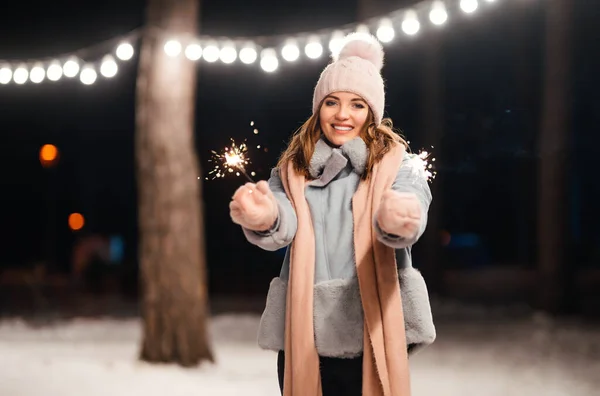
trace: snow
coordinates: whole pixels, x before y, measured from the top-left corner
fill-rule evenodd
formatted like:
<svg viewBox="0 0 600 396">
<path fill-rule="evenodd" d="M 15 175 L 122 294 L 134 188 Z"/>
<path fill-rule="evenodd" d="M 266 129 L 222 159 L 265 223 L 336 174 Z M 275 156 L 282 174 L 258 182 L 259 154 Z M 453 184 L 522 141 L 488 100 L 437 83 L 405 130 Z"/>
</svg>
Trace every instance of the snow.
<svg viewBox="0 0 600 396">
<path fill-rule="evenodd" d="M 97 396 L 163 395 L 178 396 L 201 395 L 214 396 L 244 395 L 278 396 L 276 353 L 258 349 L 255 340 L 259 317 L 255 315 L 217 315 L 210 322 L 210 333 L 216 359 L 215 365 L 207 363 L 195 368 L 187 369 L 172 365 L 153 365 L 141 362 L 137 358 L 141 334 L 139 319 L 77 319 L 34 328 L 18 318 L 0 322 L 0 396 Z M 598 328 L 571 323 L 555 323 L 546 319 L 529 317 L 520 319 L 485 319 L 439 323 L 437 342 L 411 359 L 413 396 L 429 395 L 465 396 L 472 395 L 498 396 L 502 395 L 589 396 L 600 394 L 600 332 Z"/>
</svg>

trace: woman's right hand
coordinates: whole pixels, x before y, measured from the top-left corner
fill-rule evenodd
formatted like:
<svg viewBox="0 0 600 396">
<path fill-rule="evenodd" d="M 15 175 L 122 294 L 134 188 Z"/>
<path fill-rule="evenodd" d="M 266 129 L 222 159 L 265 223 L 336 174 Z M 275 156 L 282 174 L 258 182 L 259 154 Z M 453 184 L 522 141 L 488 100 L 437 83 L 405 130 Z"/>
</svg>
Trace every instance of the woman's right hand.
<svg viewBox="0 0 600 396">
<path fill-rule="evenodd" d="M 234 223 L 238 224 L 247 229 L 254 231 L 268 231 L 275 223 L 278 216 L 278 208 L 276 200 L 266 181 L 260 181 L 257 183 L 247 183 L 237 189 L 230 203 L 230 215 Z"/>
</svg>

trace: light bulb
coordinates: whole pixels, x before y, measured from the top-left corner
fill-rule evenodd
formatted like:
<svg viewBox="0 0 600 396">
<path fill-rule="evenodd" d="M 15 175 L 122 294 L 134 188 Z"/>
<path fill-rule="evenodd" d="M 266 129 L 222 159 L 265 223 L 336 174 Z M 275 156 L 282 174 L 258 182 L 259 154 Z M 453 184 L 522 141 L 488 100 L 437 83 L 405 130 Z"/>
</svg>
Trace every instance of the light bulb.
<svg viewBox="0 0 600 396">
<path fill-rule="evenodd" d="M 0 67 L 0 84 L 8 84 L 12 79 L 13 74 L 11 68 L 8 66 L 4 66 Z"/>
<path fill-rule="evenodd" d="M 420 24 L 418 20 L 416 12 L 410 10 L 405 13 L 404 19 L 401 26 L 403 31 L 408 35 L 415 35 L 420 29 Z"/>
<path fill-rule="evenodd" d="M 460 3 L 460 8 L 466 13 L 473 13 L 478 7 L 478 1 L 476 0 L 461 0 Z"/>
<path fill-rule="evenodd" d="M 271 48 L 266 48 L 261 53 L 261 58 L 260 65 L 263 70 L 270 73 L 275 71 L 278 67 L 279 63 L 276 54 L 275 50 Z"/>
<path fill-rule="evenodd" d="M 117 74 L 118 70 L 118 66 L 114 59 L 111 55 L 106 55 L 103 60 L 101 65 L 100 72 L 103 76 L 107 78 L 111 78 L 115 76 Z"/>
<path fill-rule="evenodd" d="M 295 40 L 289 40 L 284 46 L 281 51 L 282 56 L 286 61 L 291 62 L 295 61 L 299 58 L 300 52 Z"/>
<path fill-rule="evenodd" d="M 133 57 L 134 51 L 134 49 L 132 45 L 126 42 L 122 42 L 124 43 L 120 43 L 116 50 L 116 54 L 119 59 L 125 61 L 129 60 Z"/>
<path fill-rule="evenodd" d="M 240 60 L 245 64 L 251 64 L 255 62 L 258 56 L 257 52 L 253 45 L 249 44 L 248 44 L 240 51 L 239 56 Z"/>
<path fill-rule="evenodd" d="M 341 31 L 338 31 L 334 32 L 331 39 L 329 43 L 329 49 L 332 54 L 337 55 L 341 49 L 343 44 L 344 36 L 344 35 Z"/>
<path fill-rule="evenodd" d="M 65 76 L 70 78 L 74 77 L 79 73 L 80 69 L 80 67 L 78 61 L 74 58 L 70 58 L 63 66 L 63 72 Z"/>
<path fill-rule="evenodd" d="M 97 74 L 94 68 L 91 65 L 87 65 L 82 68 L 80 75 L 80 80 L 83 84 L 88 85 L 90 85 L 94 83 L 97 79 Z"/>
<path fill-rule="evenodd" d="M 49 80 L 53 81 L 57 81 L 62 77 L 63 73 L 63 69 L 58 61 L 53 61 L 49 66 L 46 72 L 46 74 Z"/>
<path fill-rule="evenodd" d="M 196 43 L 192 43 L 187 46 L 185 50 L 185 54 L 188 59 L 194 61 L 196 61 L 201 58 L 202 54 L 202 49 L 200 45 Z"/>
<path fill-rule="evenodd" d="M 23 84 L 26 82 L 29 77 L 29 72 L 26 67 L 27 66 L 21 65 L 14 71 L 13 75 L 13 79 L 15 83 L 19 84 Z"/>
<path fill-rule="evenodd" d="M 305 47 L 305 52 L 306 56 L 312 59 L 316 59 L 320 57 L 321 56 L 323 52 L 323 48 L 318 37 L 319 36 L 312 36 L 308 41 L 308 42 Z"/>
<path fill-rule="evenodd" d="M 234 62 L 237 58 L 237 52 L 235 48 L 233 43 L 226 43 L 221 49 L 219 55 L 220 58 L 223 63 L 230 64 Z"/>
<path fill-rule="evenodd" d="M 220 51 L 217 45 L 215 44 L 209 44 L 204 48 L 203 52 L 203 56 L 204 60 L 211 63 L 215 62 L 219 59 L 220 55 Z"/>
<path fill-rule="evenodd" d="M 379 27 L 376 33 L 377 37 L 380 41 L 385 43 L 389 42 L 393 40 L 395 36 L 395 32 L 392 24 L 389 19 L 383 19 L 380 23 Z"/>
<path fill-rule="evenodd" d="M 43 66 L 44 65 L 37 63 L 31 70 L 29 76 L 31 82 L 36 83 L 41 83 L 44 79 L 46 75 L 46 72 Z"/>
<path fill-rule="evenodd" d="M 429 16 L 430 21 L 435 25 L 441 25 L 445 23 L 448 19 L 448 15 L 445 7 L 442 1 L 437 0 L 433 4 Z"/>
<path fill-rule="evenodd" d="M 166 42 L 164 46 L 164 50 L 167 55 L 171 57 L 175 57 L 179 55 L 181 53 L 182 47 L 180 42 L 176 40 L 170 40 Z"/>
</svg>

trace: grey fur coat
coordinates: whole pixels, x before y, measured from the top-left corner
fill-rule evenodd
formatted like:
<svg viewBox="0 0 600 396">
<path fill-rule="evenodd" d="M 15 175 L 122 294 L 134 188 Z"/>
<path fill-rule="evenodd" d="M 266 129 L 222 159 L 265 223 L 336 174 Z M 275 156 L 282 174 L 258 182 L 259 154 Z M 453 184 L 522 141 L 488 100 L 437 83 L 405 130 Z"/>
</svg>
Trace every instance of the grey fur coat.
<svg viewBox="0 0 600 396">
<path fill-rule="evenodd" d="M 320 356 L 349 358 L 361 355 L 363 346 L 363 313 L 355 267 L 353 243 L 353 225 L 351 201 L 365 167 L 368 150 L 362 139 L 357 138 L 338 148 L 332 148 L 322 140 L 318 142 L 311 162 L 310 172 L 316 179 L 308 183 L 305 193 L 311 212 L 315 235 L 316 249 L 314 299 L 314 319 L 315 341 Z M 397 191 L 415 193 L 422 206 L 422 226 L 417 235 L 412 241 L 384 233 L 375 222 L 374 226 L 380 241 L 395 249 L 404 311 L 406 335 L 409 352 L 413 353 L 434 341 L 436 336 L 426 284 L 420 272 L 412 267 L 411 247 L 424 232 L 427 221 L 427 213 L 432 197 L 426 178 L 410 154 L 406 155 L 392 188 Z M 280 275 L 272 280 L 267 296 L 266 306 L 261 319 L 258 337 L 259 347 L 276 351 L 284 349 L 286 291 L 289 272 L 289 250 L 284 260 Z M 291 204 L 284 191 L 278 171 L 274 169 L 269 180 L 269 185 L 278 202 L 279 216 L 273 228 L 266 232 L 260 233 L 244 229 L 244 233 L 250 242 L 266 250 L 277 250 L 289 245 L 293 240 L 297 227 L 295 214 Z"/>
</svg>

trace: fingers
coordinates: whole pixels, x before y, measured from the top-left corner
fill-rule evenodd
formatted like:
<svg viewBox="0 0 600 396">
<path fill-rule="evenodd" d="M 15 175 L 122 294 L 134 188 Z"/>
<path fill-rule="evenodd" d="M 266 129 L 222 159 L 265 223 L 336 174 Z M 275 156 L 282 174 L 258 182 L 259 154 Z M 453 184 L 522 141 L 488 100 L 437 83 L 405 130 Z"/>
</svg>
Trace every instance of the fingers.
<svg viewBox="0 0 600 396">
<path fill-rule="evenodd" d="M 417 197 L 414 193 L 402 192 L 397 192 L 390 189 L 385 192 L 382 197 L 382 208 L 385 210 L 393 211 L 395 215 L 412 218 L 417 220 L 421 218 L 421 210 L 420 203 Z"/>
<path fill-rule="evenodd" d="M 256 184 L 256 188 L 258 192 L 255 196 L 257 202 L 265 204 L 270 201 L 276 205 L 276 199 L 271 190 L 267 181 L 260 181 Z"/>
<path fill-rule="evenodd" d="M 251 183 L 246 183 L 246 184 L 238 188 L 234 194 L 232 198 L 232 202 L 238 202 L 242 211 L 249 205 L 255 202 L 255 196 L 257 192 L 255 184 Z"/>
<path fill-rule="evenodd" d="M 247 183 L 242 186 L 239 187 L 234 194 L 232 198 L 235 201 L 238 197 L 248 195 L 246 194 L 253 193 L 256 189 L 256 185 L 253 183 Z"/>
<path fill-rule="evenodd" d="M 267 181 L 262 180 L 258 182 L 255 187 L 258 191 L 267 196 L 272 194 Z"/>
<path fill-rule="evenodd" d="M 421 216 L 420 204 L 417 200 L 413 205 L 408 205 L 408 216 L 413 219 L 418 220 L 422 217 Z"/>
<path fill-rule="evenodd" d="M 241 224 L 243 218 L 241 209 L 239 203 L 235 201 L 231 201 L 229 206 L 230 208 L 230 218 L 231 216 L 233 222 L 237 224 Z"/>
<path fill-rule="evenodd" d="M 241 206 L 240 206 L 239 202 L 235 201 L 231 201 L 229 205 L 230 211 L 235 211 L 239 212 L 241 210 Z"/>
<path fill-rule="evenodd" d="M 411 219 L 407 220 L 406 220 L 403 226 L 403 231 L 402 236 L 409 238 L 413 237 L 418 232 L 420 223 L 416 220 Z"/>
<path fill-rule="evenodd" d="M 378 210 L 378 221 L 381 228 L 388 233 L 400 235 L 406 238 L 412 238 L 418 233 L 421 222 L 421 204 L 417 197 L 414 193 L 398 192 L 390 189 L 383 194 L 380 206 Z"/>
</svg>

